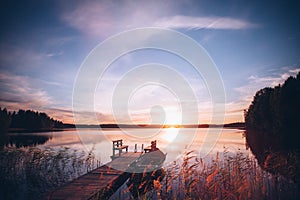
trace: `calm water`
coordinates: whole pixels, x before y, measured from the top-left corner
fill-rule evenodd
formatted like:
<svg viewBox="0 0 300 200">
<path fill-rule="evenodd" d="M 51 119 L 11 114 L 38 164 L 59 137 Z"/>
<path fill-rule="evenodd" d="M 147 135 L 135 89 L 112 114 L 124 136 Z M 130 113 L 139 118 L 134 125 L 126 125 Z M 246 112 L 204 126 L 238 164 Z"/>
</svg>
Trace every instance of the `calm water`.
<svg viewBox="0 0 300 200">
<path fill-rule="evenodd" d="M 11 135 L 11 145 L 15 145 L 20 147 L 25 146 L 35 146 L 42 149 L 49 147 L 56 149 L 67 147 L 73 149 L 82 150 L 87 152 L 91 150 L 95 153 L 96 159 L 104 163 L 110 161 L 110 157 L 112 154 L 112 140 L 123 139 L 124 144 L 129 145 L 129 151 L 134 151 L 135 144 L 137 144 L 137 150 L 141 151 L 142 145 L 149 146 L 152 140 L 157 140 L 157 146 L 165 153 L 167 153 L 167 157 L 165 165 L 173 161 L 181 158 L 184 153 L 193 150 L 195 154 L 203 158 L 210 158 L 215 156 L 217 152 L 223 153 L 226 148 L 226 151 L 236 153 L 237 151 L 251 155 L 251 151 L 246 149 L 245 140 L 243 136 L 244 131 L 236 129 L 220 129 L 216 128 L 210 129 L 203 128 L 199 129 L 178 129 L 174 128 L 162 129 L 140 129 L 107 129 L 103 130 L 93 129 L 75 129 L 59 132 L 35 133 L 20 133 Z"/>
<path fill-rule="evenodd" d="M 96 159 L 103 164 L 109 162 L 112 154 L 112 140 L 121 139 L 129 146 L 129 151 L 134 151 L 135 144 L 137 144 L 137 150 L 141 151 L 142 145 L 149 146 L 152 140 L 157 140 L 157 145 L 167 156 L 164 166 L 166 177 L 163 182 L 162 193 L 172 199 L 181 194 L 180 199 L 184 199 L 184 192 L 191 187 L 186 187 L 186 183 L 181 179 L 182 174 L 186 177 L 185 182 L 193 178 L 199 182 L 195 191 L 202 191 L 201 194 L 215 194 L 218 183 L 231 189 L 232 194 L 238 191 L 237 195 L 249 195 L 249 190 L 254 199 L 282 199 L 288 194 L 288 199 L 294 199 L 295 194 L 299 198 L 297 186 L 291 182 L 277 176 L 273 176 L 260 168 L 251 151 L 247 149 L 243 135 L 244 131 L 236 129 L 220 129 L 216 128 L 210 129 L 178 129 L 174 128 L 164 129 L 140 129 L 108 129 L 104 130 L 90 129 L 72 129 L 60 132 L 34 133 L 24 133 L 12 134 L 6 139 L 5 144 L 16 148 L 7 148 L 2 154 L 2 159 L 0 163 L 0 177 L 2 181 L 0 189 L 0 199 L 47 199 L 48 192 L 77 177 L 96 167 L 84 157 L 74 156 L 74 152 L 79 155 L 84 151 L 88 153 L 92 151 Z M 127 180 L 109 199 L 133 199 L 132 196 L 136 195 L 136 191 L 131 191 Z M 197 168 L 191 170 L 192 162 L 185 166 L 190 170 L 186 173 L 181 161 L 185 152 L 193 151 L 196 156 L 202 158 L 201 163 L 195 159 L 190 161 L 198 163 Z M 152 185 L 149 189 L 147 195 L 157 195 Z M 226 155 L 223 164 L 215 165 L 217 159 L 222 162 L 222 155 Z M 194 173 L 193 177 L 185 175 L 190 172 Z M 228 154 L 232 154 L 232 159 L 228 160 Z M 245 189 L 240 192 L 242 184 Z M 210 178 L 215 172 L 214 179 Z M 211 188 L 206 186 L 211 183 Z M 220 176 L 225 179 L 219 180 Z M 140 184 L 135 187 L 140 188 Z"/>
</svg>

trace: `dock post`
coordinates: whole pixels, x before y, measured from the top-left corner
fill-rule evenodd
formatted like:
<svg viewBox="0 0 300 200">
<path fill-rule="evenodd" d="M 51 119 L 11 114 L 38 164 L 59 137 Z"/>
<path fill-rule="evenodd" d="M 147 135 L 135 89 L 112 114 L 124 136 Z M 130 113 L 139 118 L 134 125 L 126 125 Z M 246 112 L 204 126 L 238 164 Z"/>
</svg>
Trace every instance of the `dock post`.
<svg viewBox="0 0 300 200">
<path fill-rule="evenodd" d="M 137 144 L 135 144 L 135 148 L 134 151 L 136 154 L 137 150 Z"/>
<path fill-rule="evenodd" d="M 142 144 L 141 152 L 143 153 L 144 149 L 144 144 Z"/>
</svg>

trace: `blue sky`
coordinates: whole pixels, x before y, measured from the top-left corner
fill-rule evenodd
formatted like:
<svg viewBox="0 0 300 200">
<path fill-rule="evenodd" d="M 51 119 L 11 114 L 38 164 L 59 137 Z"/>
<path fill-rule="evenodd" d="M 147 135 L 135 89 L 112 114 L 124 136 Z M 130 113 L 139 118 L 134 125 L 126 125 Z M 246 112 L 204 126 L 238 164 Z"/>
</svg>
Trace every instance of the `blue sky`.
<svg viewBox="0 0 300 200">
<path fill-rule="evenodd" d="M 243 121 L 243 110 L 248 107 L 256 91 L 267 86 L 274 86 L 284 81 L 288 76 L 297 74 L 300 68 L 300 32 L 298 11 L 300 7 L 296 1 L 286 1 L 279 3 L 272 1 L 221 1 L 185 1 L 108 1 L 7 1 L 1 4 L 0 21 L 1 25 L 0 36 L 0 107 L 6 107 L 10 110 L 25 109 L 32 109 L 49 113 L 53 117 L 73 124 L 72 101 L 73 84 L 81 64 L 92 49 L 107 38 L 113 35 L 133 28 L 156 27 L 172 29 L 187 35 L 203 46 L 216 65 L 223 80 L 226 94 L 226 115 L 225 122 Z M 110 107 L 114 88 L 123 75 L 134 66 L 154 62 L 172 66 L 182 74 L 191 84 L 198 101 L 200 123 L 209 123 L 209 117 L 211 106 L 209 93 L 201 77 L 195 76 L 189 65 L 183 61 L 165 52 L 145 50 L 140 52 L 134 52 L 124 56 L 110 66 L 102 82 L 95 92 L 95 111 L 99 117 L 99 123 L 111 123 L 115 121 Z M 131 118 L 135 123 L 148 123 L 152 120 L 149 113 L 155 105 L 162 105 L 167 116 L 167 123 L 180 123 L 180 106 L 172 94 L 156 86 L 147 85 L 136 92 L 129 103 Z M 83 112 L 84 123 L 98 123 L 89 119 L 90 112 Z M 125 120 L 120 122 L 129 123 Z"/>
</svg>

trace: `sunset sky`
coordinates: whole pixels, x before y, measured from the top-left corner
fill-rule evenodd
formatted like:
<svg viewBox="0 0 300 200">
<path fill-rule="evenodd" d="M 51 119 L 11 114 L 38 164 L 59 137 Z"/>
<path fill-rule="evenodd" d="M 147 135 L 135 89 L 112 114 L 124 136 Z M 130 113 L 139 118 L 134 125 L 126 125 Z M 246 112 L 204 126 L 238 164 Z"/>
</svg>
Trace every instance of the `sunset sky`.
<svg viewBox="0 0 300 200">
<path fill-rule="evenodd" d="M 248 107 L 256 91 L 267 86 L 274 86 L 283 82 L 288 76 L 297 74 L 300 70 L 300 18 L 299 14 L 300 6 L 296 1 L 283 1 L 279 4 L 274 1 L 217 1 L 201 1 L 195 0 L 171 1 L 79 1 L 2 1 L 0 9 L 0 106 L 10 110 L 31 109 L 48 113 L 52 117 L 67 123 L 73 123 L 72 99 L 73 87 L 78 71 L 85 58 L 97 45 L 113 35 L 130 29 L 146 27 L 157 27 L 175 30 L 187 35 L 199 43 L 207 52 L 217 67 L 223 80 L 226 97 L 226 123 L 239 121 L 243 121 L 243 110 Z M 209 123 L 210 107 L 210 95 L 201 77 L 196 77 L 189 70 L 190 66 L 181 60 L 165 52 L 150 50 L 142 50 L 125 55 L 112 64 L 102 80 L 101 85 L 95 91 L 95 111 L 99 117 L 99 122 L 91 120 L 89 112 L 82 112 L 86 124 L 105 123 L 115 123 L 111 108 L 111 100 L 115 86 L 125 73 L 136 66 L 149 63 L 159 63 L 173 67 L 183 75 L 190 83 L 198 100 L 199 113 L 191 113 L 191 115 L 199 115 L 200 123 Z M 134 93 L 129 103 L 131 120 L 136 123 L 151 123 L 150 114 L 152 106 L 161 105 L 165 110 L 167 123 L 180 123 L 180 106 L 172 94 L 164 89 L 151 84 L 141 88 Z M 130 123 L 125 120 L 121 123 Z"/>
</svg>

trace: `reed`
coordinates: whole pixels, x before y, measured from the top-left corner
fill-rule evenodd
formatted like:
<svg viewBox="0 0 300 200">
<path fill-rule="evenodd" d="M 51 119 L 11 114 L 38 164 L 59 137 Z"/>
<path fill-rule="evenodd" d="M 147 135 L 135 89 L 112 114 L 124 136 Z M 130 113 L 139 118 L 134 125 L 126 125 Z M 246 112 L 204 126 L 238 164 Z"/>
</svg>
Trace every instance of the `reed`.
<svg viewBox="0 0 300 200">
<path fill-rule="evenodd" d="M 184 157 L 182 163 L 175 162 L 166 171 L 166 175 L 163 181 L 163 186 L 161 191 L 159 191 L 163 199 L 246 199 L 299 199 L 299 186 L 291 180 L 288 180 L 279 175 L 273 175 L 261 169 L 254 157 L 246 155 L 239 151 L 234 154 L 230 153 L 225 149 L 221 157 L 219 152 L 214 159 L 206 163 L 201 159 L 191 154 L 194 152 L 187 152 Z"/>
<path fill-rule="evenodd" d="M 278 174 L 272 174 L 262 169 L 258 164 L 256 159 L 239 151 L 235 153 L 230 152 L 225 148 L 223 152 L 217 154 L 210 160 L 200 158 L 192 151 L 186 153 L 181 161 L 175 161 L 159 173 L 146 173 L 141 174 L 143 181 L 135 182 L 139 185 L 129 184 L 122 186 L 117 194 L 112 196 L 113 199 L 130 199 L 134 198 L 130 194 L 132 188 L 136 188 L 137 192 L 135 198 L 142 199 L 300 199 L 299 189 L 299 185 L 288 179 Z M 47 149 L 5 147 L 0 153 L 0 199 L 43 199 L 48 195 L 49 191 L 101 165 L 95 158 L 92 150 L 87 153 L 67 148 L 56 149 L 46 148 Z M 268 166 L 273 162 L 267 161 Z"/>
<path fill-rule="evenodd" d="M 164 176 L 160 181 L 154 180 L 153 183 L 154 186 L 152 190 L 142 192 L 137 199 L 148 199 L 149 195 L 153 199 L 231 199 L 235 200 L 246 199 L 300 199 L 299 189 L 299 185 L 291 180 L 285 178 L 278 174 L 272 174 L 264 170 L 258 165 L 257 161 L 253 156 L 245 154 L 239 151 L 235 153 L 230 152 L 225 147 L 224 152 L 218 153 L 211 160 L 207 160 L 197 157 L 193 151 L 187 152 L 181 161 L 176 161 L 166 167 Z M 124 196 L 120 195 L 116 199 L 123 199 Z"/>
<path fill-rule="evenodd" d="M 1 181 L 0 186 L 0 199 L 40 199 L 47 196 L 49 191 L 65 183 L 74 179 L 90 170 L 91 170 L 101 164 L 96 161 L 94 154 L 91 151 L 87 153 L 67 148 L 54 149 L 50 148 L 41 149 L 37 148 L 24 148 L 6 147 L 0 151 L 0 177 Z"/>
</svg>

